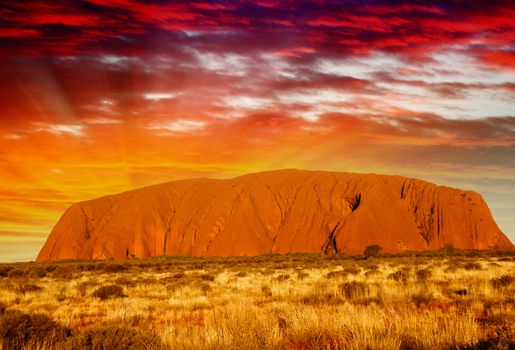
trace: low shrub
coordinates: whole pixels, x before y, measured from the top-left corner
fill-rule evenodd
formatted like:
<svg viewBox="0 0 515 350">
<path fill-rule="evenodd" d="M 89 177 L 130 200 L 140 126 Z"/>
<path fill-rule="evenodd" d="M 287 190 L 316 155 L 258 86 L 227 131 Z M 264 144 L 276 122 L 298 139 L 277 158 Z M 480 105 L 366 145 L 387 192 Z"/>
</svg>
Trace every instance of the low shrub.
<svg viewBox="0 0 515 350">
<path fill-rule="evenodd" d="M 419 307 L 423 305 L 426 305 L 432 303 L 435 299 L 433 295 L 429 292 L 425 291 L 420 291 L 415 294 L 411 296 L 411 300 L 415 305 Z"/>
<path fill-rule="evenodd" d="M 499 289 L 508 287 L 512 284 L 513 280 L 513 276 L 509 275 L 503 275 L 503 276 L 496 278 L 492 278 L 490 281 L 491 284 L 494 289 Z"/>
<path fill-rule="evenodd" d="M 388 279 L 394 280 L 397 282 L 407 283 L 409 276 L 407 272 L 405 271 L 400 270 L 390 274 L 388 277 Z"/>
<path fill-rule="evenodd" d="M 120 277 L 114 280 L 114 282 L 118 285 L 127 287 L 135 287 L 137 284 L 137 280 L 131 279 L 127 277 Z"/>
<path fill-rule="evenodd" d="M 369 257 L 378 256 L 380 253 L 382 249 L 382 247 L 378 245 L 370 245 L 366 247 L 363 254 L 365 255 L 363 256 Z"/>
<path fill-rule="evenodd" d="M 62 302 L 67 299 L 67 288 L 68 287 L 65 286 L 61 287 L 58 294 L 56 295 L 56 299 L 58 302 Z"/>
<path fill-rule="evenodd" d="M 448 273 L 455 273 L 457 271 L 457 267 L 453 265 L 450 265 L 446 267 L 445 272 Z"/>
<path fill-rule="evenodd" d="M 349 274 L 356 275 L 360 273 L 361 269 L 357 267 L 347 267 L 343 269 L 343 271 Z"/>
<path fill-rule="evenodd" d="M 21 283 L 23 284 L 19 284 L 15 289 L 17 290 L 15 291 L 24 295 L 28 292 L 39 292 L 43 290 L 43 288 L 38 285 L 30 283 Z"/>
<path fill-rule="evenodd" d="M 97 288 L 92 294 L 92 296 L 100 299 L 101 300 L 106 300 L 112 298 L 121 298 L 126 296 L 123 292 L 123 288 L 117 285 L 108 285 Z"/>
<path fill-rule="evenodd" d="M 215 276 L 208 274 L 202 274 L 204 275 L 200 275 L 200 279 L 203 281 L 207 281 L 211 282 L 215 280 Z"/>
<path fill-rule="evenodd" d="M 109 263 L 104 265 L 104 271 L 109 273 L 124 272 L 129 270 L 129 268 L 128 264 L 114 263 Z"/>
<path fill-rule="evenodd" d="M 164 348 L 158 335 L 153 332 L 139 330 L 129 327 L 104 324 L 105 325 L 92 326 L 84 329 L 75 337 L 69 339 L 66 345 L 68 349 L 101 350 L 134 349 L 146 349 L 151 350 Z"/>
<path fill-rule="evenodd" d="M 14 269 L 12 266 L 6 265 L 0 265 L 0 277 L 7 277 L 9 272 Z"/>
<path fill-rule="evenodd" d="M 311 293 L 300 298 L 299 303 L 306 305 L 335 305 L 342 304 L 345 300 L 340 296 L 334 293 L 326 292 L 320 292 L 316 291 Z"/>
<path fill-rule="evenodd" d="M 270 287 L 271 286 L 266 285 L 262 285 L 261 288 L 261 290 L 265 296 L 265 297 L 269 298 L 272 297 L 272 291 Z"/>
<path fill-rule="evenodd" d="M 0 303 L 0 315 L 2 315 L 5 311 L 7 307 L 7 305 L 5 303 L 1 302 Z"/>
<path fill-rule="evenodd" d="M 367 278 L 368 278 L 375 276 L 379 276 L 383 274 L 379 271 L 373 270 L 374 271 L 369 271 L 365 272 L 364 276 Z"/>
<path fill-rule="evenodd" d="M 379 266 L 375 264 L 368 264 L 363 267 L 369 271 L 377 271 L 379 270 Z"/>
<path fill-rule="evenodd" d="M 466 270 L 481 270 L 482 268 L 481 264 L 480 264 L 476 262 L 469 262 L 465 264 L 464 264 L 462 268 Z"/>
<path fill-rule="evenodd" d="M 184 273 L 177 273 L 172 276 L 174 279 L 180 279 L 186 276 L 185 275 Z"/>
<path fill-rule="evenodd" d="M 161 284 L 160 280 L 156 279 L 158 278 L 151 277 L 147 277 L 149 278 L 139 278 L 136 282 L 141 285 L 146 285 Z"/>
<path fill-rule="evenodd" d="M 339 285 L 339 289 L 341 294 L 348 300 L 352 300 L 364 297 L 366 296 L 369 290 L 369 289 L 366 283 L 356 281 L 352 281 L 350 282 L 346 282 Z"/>
<path fill-rule="evenodd" d="M 424 268 L 426 269 L 421 269 L 416 272 L 417 280 L 423 282 L 423 281 L 427 281 L 431 276 L 432 275 L 432 271 L 428 268 Z"/>
<path fill-rule="evenodd" d="M 343 271 L 332 271 L 326 274 L 326 278 L 331 279 L 343 279 L 347 277 L 347 273 Z"/>
<path fill-rule="evenodd" d="M 206 293 L 212 290 L 212 288 L 210 284 L 205 282 L 197 282 L 192 285 L 192 286 L 199 289 L 203 292 Z"/>
<path fill-rule="evenodd" d="M 309 274 L 304 272 L 300 272 L 300 270 L 297 274 L 297 278 L 300 280 L 303 280 L 309 276 Z"/>
<path fill-rule="evenodd" d="M 288 274 L 280 274 L 282 275 L 278 275 L 276 278 L 277 281 L 285 281 L 290 279 L 290 275 Z"/>
<path fill-rule="evenodd" d="M 486 339 L 481 342 L 477 348 L 482 349 L 515 349 L 515 327 L 512 326 L 515 324 L 515 318 L 512 314 L 504 313 L 500 314 L 489 315 L 478 318 L 478 321 L 484 329 Z"/>
<path fill-rule="evenodd" d="M 74 275 L 76 271 L 72 268 L 69 266 L 62 265 L 58 265 L 52 272 L 52 276 L 55 278 L 64 279 L 68 279 L 73 278 Z"/>
<path fill-rule="evenodd" d="M 22 349 L 30 345 L 39 343 L 42 344 L 54 344 L 65 341 L 71 334 L 71 329 L 62 326 L 46 315 L 40 314 L 27 314 L 14 310 L 7 310 L 0 315 L 0 338 L 5 349 Z"/>
<path fill-rule="evenodd" d="M 34 267 L 29 268 L 26 274 L 28 278 L 41 278 L 46 277 L 48 273 L 47 274 L 46 268 L 33 266 Z"/>
<path fill-rule="evenodd" d="M 12 278 L 23 277 L 26 275 L 27 271 L 25 268 L 19 267 L 18 268 L 14 268 L 10 269 L 7 273 L 7 277 Z"/>
<path fill-rule="evenodd" d="M 466 289 L 461 289 L 453 291 L 453 294 L 460 296 L 467 296 L 468 294 L 468 290 Z"/>
<path fill-rule="evenodd" d="M 422 341 L 414 334 L 402 333 L 400 337 L 400 341 L 399 350 L 424 349 L 424 345 Z"/>
</svg>

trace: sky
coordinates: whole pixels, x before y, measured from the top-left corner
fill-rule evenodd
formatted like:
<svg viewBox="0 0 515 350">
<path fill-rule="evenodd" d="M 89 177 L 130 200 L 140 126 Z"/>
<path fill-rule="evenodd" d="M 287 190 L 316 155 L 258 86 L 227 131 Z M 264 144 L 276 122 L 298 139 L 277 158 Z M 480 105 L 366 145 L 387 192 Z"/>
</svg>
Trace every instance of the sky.
<svg viewBox="0 0 515 350">
<path fill-rule="evenodd" d="M 515 242 L 515 20 L 515 1 L 451 1 L 411 2 L 389 1 L 204 1 L 179 2 L 128 0 L 27 1 L 3 0 L 0 10 L 0 261 L 33 260 L 57 220 L 71 203 L 152 184 L 191 177 L 227 178 L 250 172 L 289 168 L 404 175 L 483 194 L 500 228 Z"/>
</svg>

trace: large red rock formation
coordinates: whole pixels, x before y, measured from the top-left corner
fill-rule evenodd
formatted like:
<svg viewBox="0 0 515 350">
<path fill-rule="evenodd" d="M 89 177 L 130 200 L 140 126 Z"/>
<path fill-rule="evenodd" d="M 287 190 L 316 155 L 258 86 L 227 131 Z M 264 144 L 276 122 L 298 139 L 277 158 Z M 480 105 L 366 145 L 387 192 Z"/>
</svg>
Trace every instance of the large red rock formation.
<svg viewBox="0 0 515 350">
<path fill-rule="evenodd" d="M 479 194 L 399 176 L 292 170 L 283 170 L 244 175 L 233 179 L 194 179 L 165 183 L 75 204 L 66 211 L 54 228 L 38 257 L 38 261 L 84 258 L 111 258 L 120 259 L 164 255 L 222 256 L 233 255 L 251 255 L 267 253 L 314 252 L 361 254 L 368 245 L 379 244 L 385 252 L 397 252 L 407 250 L 439 249 L 447 245 L 467 249 L 510 248 L 512 244 L 496 225 L 486 204 Z"/>
</svg>

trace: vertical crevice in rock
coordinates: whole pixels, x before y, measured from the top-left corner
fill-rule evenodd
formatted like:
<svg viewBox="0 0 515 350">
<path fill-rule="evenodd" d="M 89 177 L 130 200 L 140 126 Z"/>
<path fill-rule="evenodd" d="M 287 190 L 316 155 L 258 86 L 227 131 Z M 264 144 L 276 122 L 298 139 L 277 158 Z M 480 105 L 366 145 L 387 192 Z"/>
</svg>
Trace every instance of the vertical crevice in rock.
<svg viewBox="0 0 515 350">
<path fill-rule="evenodd" d="M 336 242 L 335 236 L 336 230 L 338 227 L 340 223 L 337 223 L 333 229 L 331 230 L 324 246 L 322 247 L 325 254 L 328 255 L 334 255 L 338 253 L 338 248 Z"/>
<path fill-rule="evenodd" d="M 168 243 L 169 236 L 171 229 L 171 223 L 172 219 L 170 219 L 168 223 L 167 229 L 166 229 L 164 237 L 163 255 L 164 256 L 166 256 L 166 252 Z"/>
<path fill-rule="evenodd" d="M 361 203 L 362 197 L 361 198 L 361 193 L 358 193 L 357 195 L 348 199 L 349 207 L 350 205 L 351 212 L 353 212 L 356 210 L 357 210 Z"/>
<path fill-rule="evenodd" d="M 88 240 L 91 238 L 91 234 L 88 225 L 88 217 L 84 208 L 85 207 L 81 207 L 81 210 L 84 217 L 84 227 L 85 239 Z"/>
<path fill-rule="evenodd" d="M 408 181 L 410 180 L 405 180 L 402 185 L 400 196 L 401 199 L 405 199 L 404 198 L 409 187 Z"/>
</svg>

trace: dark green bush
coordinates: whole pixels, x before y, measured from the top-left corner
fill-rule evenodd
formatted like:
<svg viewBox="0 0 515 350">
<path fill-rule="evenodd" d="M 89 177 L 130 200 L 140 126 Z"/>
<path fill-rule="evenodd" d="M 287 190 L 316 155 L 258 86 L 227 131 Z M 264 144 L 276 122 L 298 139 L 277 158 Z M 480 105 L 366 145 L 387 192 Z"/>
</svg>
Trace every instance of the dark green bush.
<svg viewBox="0 0 515 350">
<path fill-rule="evenodd" d="M 363 254 L 365 255 L 363 256 L 369 257 L 378 256 L 380 252 L 382 249 L 382 247 L 378 245 L 370 245 L 366 247 Z"/>
<path fill-rule="evenodd" d="M 107 285 L 98 288 L 93 292 L 92 296 L 98 298 L 102 300 L 106 300 L 110 298 L 121 298 L 126 296 L 123 292 L 123 288 L 117 285 Z"/>
</svg>

